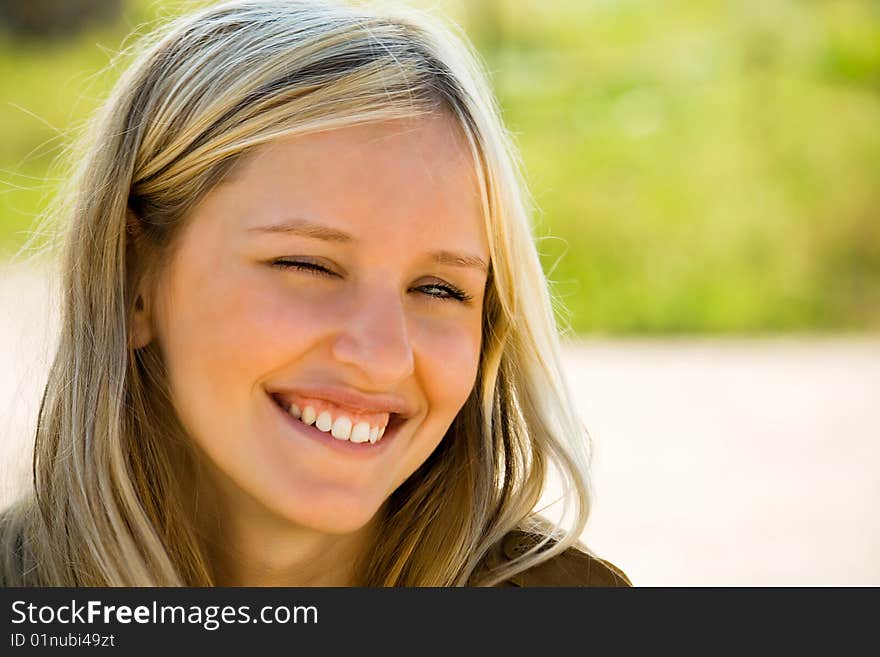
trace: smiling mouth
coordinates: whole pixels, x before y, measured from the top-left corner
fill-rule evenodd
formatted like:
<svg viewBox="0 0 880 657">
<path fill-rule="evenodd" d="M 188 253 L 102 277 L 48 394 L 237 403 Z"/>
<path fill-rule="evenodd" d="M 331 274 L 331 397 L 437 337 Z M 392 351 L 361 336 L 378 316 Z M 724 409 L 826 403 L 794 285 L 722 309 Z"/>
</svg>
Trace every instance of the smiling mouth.
<svg viewBox="0 0 880 657">
<path fill-rule="evenodd" d="M 383 427 L 372 427 L 369 437 L 365 438 L 362 431 L 356 438 L 354 428 L 350 426 L 341 431 L 336 422 L 331 425 L 321 421 L 320 415 L 317 419 L 312 417 L 310 422 L 303 421 L 300 417 L 291 413 L 280 396 L 274 393 L 268 394 L 278 409 L 301 429 L 314 436 L 329 440 L 341 447 L 349 447 L 359 449 L 374 449 L 390 441 L 391 437 L 397 433 L 397 429 L 407 421 L 397 413 L 390 413 L 387 424 Z"/>
</svg>

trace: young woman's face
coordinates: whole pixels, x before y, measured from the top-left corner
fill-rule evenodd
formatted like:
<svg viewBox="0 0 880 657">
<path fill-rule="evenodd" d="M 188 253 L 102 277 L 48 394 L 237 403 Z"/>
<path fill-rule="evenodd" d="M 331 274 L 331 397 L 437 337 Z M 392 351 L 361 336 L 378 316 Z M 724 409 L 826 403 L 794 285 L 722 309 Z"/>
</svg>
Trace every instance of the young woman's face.
<svg viewBox="0 0 880 657">
<path fill-rule="evenodd" d="M 482 306 L 489 256 L 477 183 L 464 139 L 447 116 L 353 127 L 281 141 L 258 151 L 198 205 L 158 286 L 151 329 L 163 352 L 177 412 L 223 491 L 223 502 L 232 513 L 262 510 L 291 523 L 337 534 L 363 528 L 393 491 L 417 469 L 436 448 L 473 388 L 480 356 Z"/>
</svg>

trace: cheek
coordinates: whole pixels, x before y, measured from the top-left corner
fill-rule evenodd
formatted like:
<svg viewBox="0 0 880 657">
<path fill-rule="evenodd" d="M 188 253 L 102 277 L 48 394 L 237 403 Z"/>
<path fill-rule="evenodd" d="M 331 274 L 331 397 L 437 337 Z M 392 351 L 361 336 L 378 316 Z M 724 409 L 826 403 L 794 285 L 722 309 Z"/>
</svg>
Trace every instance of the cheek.
<svg viewBox="0 0 880 657">
<path fill-rule="evenodd" d="M 181 271 L 171 287 L 158 332 L 175 394 L 183 403 L 201 405 L 201 400 L 208 400 L 205 411 L 212 407 L 215 414 L 221 402 L 242 404 L 267 375 L 287 365 L 312 344 L 321 329 L 313 313 L 305 312 L 304 304 L 296 303 L 265 282 L 260 276 L 241 270 L 213 276 Z M 227 405 L 221 414 L 226 415 L 238 406 Z"/>
<path fill-rule="evenodd" d="M 467 399 L 473 387 L 478 369 L 480 353 L 480 326 L 478 321 L 472 321 L 467 323 L 450 321 L 427 326 L 419 326 L 413 341 L 417 343 L 417 359 L 421 380 L 426 388 L 430 404 L 435 410 L 439 411 L 451 422 Z"/>
</svg>

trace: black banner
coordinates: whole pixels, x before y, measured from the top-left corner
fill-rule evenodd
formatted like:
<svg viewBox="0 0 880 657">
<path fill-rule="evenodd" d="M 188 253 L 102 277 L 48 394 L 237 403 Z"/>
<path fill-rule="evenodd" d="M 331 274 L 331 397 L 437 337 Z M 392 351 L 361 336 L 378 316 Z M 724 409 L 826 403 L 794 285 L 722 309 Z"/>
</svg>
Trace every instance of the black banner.
<svg viewBox="0 0 880 657">
<path fill-rule="evenodd" d="M 6 589 L 0 589 L 4 633 L 0 638 L 0 655 L 43 654 L 82 649 L 121 654 L 190 649 L 223 651 L 283 648 L 285 653 L 308 649 L 330 656 L 352 648 L 371 654 L 435 654 L 438 650 L 470 653 L 475 649 L 516 654 L 544 653 L 549 649 L 574 649 L 577 655 L 596 649 L 634 647 L 645 642 L 678 646 L 706 633 L 722 644 L 749 646 L 745 638 L 760 636 L 764 649 L 774 636 L 786 647 L 809 631 L 815 648 L 818 628 L 833 629 L 835 620 L 845 623 L 845 635 L 835 637 L 836 650 L 874 624 L 878 589 L 585 589 L 563 588 L 499 589 L 367 589 L 292 588 L 146 589 Z"/>
</svg>

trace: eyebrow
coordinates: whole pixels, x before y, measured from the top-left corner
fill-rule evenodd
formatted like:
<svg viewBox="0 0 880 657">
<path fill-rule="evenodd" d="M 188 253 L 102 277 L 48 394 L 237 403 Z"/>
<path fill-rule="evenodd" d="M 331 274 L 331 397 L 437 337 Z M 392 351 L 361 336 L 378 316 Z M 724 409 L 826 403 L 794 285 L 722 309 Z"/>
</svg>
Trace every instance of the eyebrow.
<svg viewBox="0 0 880 657">
<path fill-rule="evenodd" d="M 250 227 L 247 232 L 253 232 L 275 234 L 290 234 L 332 242 L 341 243 L 349 243 L 357 241 L 351 234 L 340 230 L 304 219 L 292 219 L 281 223 Z M 488 273 L 488 265 L 486 261 L 477 255 L 446 250 L 437 250 L 428 254 L 431 259 L 435 263 L 459 267 L 467 267 L 479 269 Z"/>
</svg>

